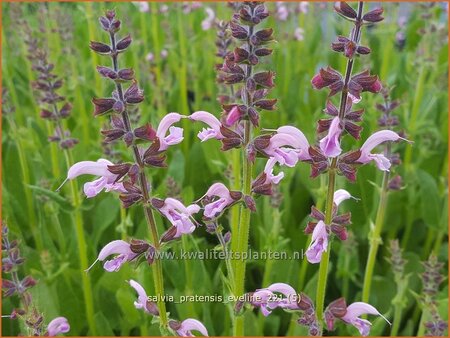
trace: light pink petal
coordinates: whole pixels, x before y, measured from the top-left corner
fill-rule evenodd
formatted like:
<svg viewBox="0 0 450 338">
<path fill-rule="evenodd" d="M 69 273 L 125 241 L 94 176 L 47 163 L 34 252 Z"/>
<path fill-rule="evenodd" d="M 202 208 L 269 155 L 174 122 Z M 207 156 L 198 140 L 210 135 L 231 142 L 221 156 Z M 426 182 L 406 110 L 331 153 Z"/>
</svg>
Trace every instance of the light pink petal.
<svg viewBox="0 0 450 338">
<path fill-rule="evenodd" d="M 376 308 L 369 304 L 362 302 L 354 302 L 347 307 L 347 312 L 344 317 L 341 318 L 345 321 L 348 319 L 355 318 L 360 316 L 364 314 L 380 315 L 380 314 Z"/>
<path fill-rule="evenodd" d="M 70 331 L 70 326 L 67 319 L 64 317 L 57 317 L 50 322 L 47 327 L 48 335 L 51 336 L 55 336 L 62 333 L 66 333 Z"/>
<path fill-rule="evenodd" d="M 68 171 L 67 179 L 73 179 L 81 175 L 88 174 L 98 176 L 109 176 L 114 175 L 108 171 L 107 166 L 109 165 L 113 165 L 113 163 L 104 159 L 100 159 L 96 162 L 92 161 L 82 161 L 75 164 L 70 167 Z"/>
<path fill-rule="evenodd" d="M 220 183 L 215 183 L 209 188 L 205 194 L 205 196 L 211 197 L 214 196 L 227 199 L 232 201 L 229 190 L 224 184 L 219 182 Z"/>
<path fill-rule="evenodd" d="M 201 208 L 196 204 L 192 204 L 188 206 L 187 205 L 188 214 L 191 215 L 199 212 Z"/>
<path fill-rule="evenodd" d="M 362 157 L 364 162 L 364 156 L 366 156 L 377 146 L 384 142 L 389 141 L 397 141 L 402 138 L 396 133 L 390 130 L 383 130 L 374 133 L 365 141 L 360 150 L 361 150 L 362 154 L 360 160 Z"/>
<path fill-rule="evenodd" d="M 227 115 L 225 121 L 226 126 L 230 127 L 230 126 L 234 125 L 240 118 L 241 116 L 241 114 L 237 106 L 234 106 Z"/>
<path fill-rule="evenodd" d="M 391 164 L 390 160 L 387 158 L 382 154 L 371 154 L 367 156 L 376 163 L 377 168 L 383 171 L 389 171 Z"/>
<path fill-rule="evenodd" d="M 179 335 L 190 334 L 194 330 L 199 332 L 204 336 L 208 336 L 208 333 L 206 327 L 199 321 L 195 319 L 186 319 L 181 323 L 181 327 L 178 331 Z"/>
<path fill-rule="evenodd" d="M 170 127 L 175 123 L 176 123 L 180 121 L 182 117 L 180 114 L 176 113 L 170 113 L 166 115 L 165 115 L 163 119 L 161 120 L 156 132 L 156 136 L 162 140 L 165 136 Z"/>
<path fill-rule="evenodd" d="M 106 245 L 100 252 L 98 256 L 98 260 L 102 261 L 108 257 L 109 256 L 115 254 L 123 254 L 128 255 L 132 252 L 130 248 L 130 244 L 122 240 L 114 240 Z"/>
<path fill-rule="evenodd" d="M 333 200 L 337 207 L 338 206 L 345 200 L 346 200 L 352 197 L 349 192 L 343 189 L 338 189 L 340 190 L 335 191 L 333 199 Z"/>
<path fill-rule="evenodd" d="M 342 130 L 339 117 L 335 117 L 332 121 L 329 130 L 328 135 L 321 139 L 319 143 L 320 144 L 320 148 L 325 156 L 332 158 L 339 156 L 341 154 L 342 150 L 340 146 L 340 140 L 339 140 Z"/>
<path fill-rule="evenodd" d="M 87 198 L 91 198 L 96 196 L 97 195 L 104 189 L 107 184 L 107 180 L 103 177 L 100 178 L 91 182 L 86 182 L 83 187 L 83 190 Z"/>
<path fill-rule="evenodd" d="M 134 304 L 137 309 L 141 309 L 142 308 L 146 310 L 146 306 L 148 298 L 144 288 L 138 283 L 136 281 L 132 280 L 130 280 L 129 283 L 131 287 L 133 287 L 138 294 L 138 301 L 135 301 Z"/>
<path fill-rule="evenodd" d="M 309 143 L 307 139 L 303 133 L 297 128 L 292 126 L 282 126 L 277 129 L 277 133 L 282 134 L 287 134 L 293 137 L 294 137 L 295 141 L 293 144 L 294 147 L 300 149 L 308 149 L 309 147 Z"/>
<path fill-rule="evenodd" d="M 290 285 L 283 283 L 275 283 L 266 288 L 273 292 L 278 292 L 283 294 L 284 296 L 289 297 L 294 296 L 297 294 L 294 288 L 293 289 Z"/>
<path fill-rule="evenodd" d="M 328 242 L 328 235 L 324 221 L 319 221 L 313 231 L 311 243 L 306 252 L 307 260 L 311 263 L 315 264 L 320 262 L 323 252 L 327 252 Z"/>
<path fill-rule="evenodd" d="M 183 141 L 184 137 L 183 136 L 183 129 L 178 127 L 171 126 L 169 129 L 169 133 L 166 137 L 162 138 L 160 138 L 160 146 L 159 150 L 162 151 L 166 150 L 169 146 L 178 144 Z"/>
<path fill-rule="evenodd" d="M 266 175 L 266 184 L 272 183 L 270 184 L 279 184 L 279 183 L 284 176 L 284 173 L 282 172 L 275 176 L 273 173 L 273 168 L 277 161 L 276 158 L 272 157 L 267 161 L 264 171 Z"/>
</svg>

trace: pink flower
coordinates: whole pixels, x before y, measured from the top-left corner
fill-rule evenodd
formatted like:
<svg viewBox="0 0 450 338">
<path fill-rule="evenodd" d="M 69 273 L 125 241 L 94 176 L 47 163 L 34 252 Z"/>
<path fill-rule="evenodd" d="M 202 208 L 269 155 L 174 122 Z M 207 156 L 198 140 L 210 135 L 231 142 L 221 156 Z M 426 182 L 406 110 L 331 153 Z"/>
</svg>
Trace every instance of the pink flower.
<svg viewBox="0 0 450 338">
<path fill-rule="evenodd" d="M 169 221 L 169 222 L 178 229 L 174 238 L 178 238 L 183 234 L 188 234 L 193 232 L 196 227 L 192 219 L 192 215 L 199 212 L 200 208 L 197 204 L 192 204 L 186 207 L 179 201 L 175 199 L 171 198 L 167 198 L 164 200 L 164 204 L 159 210 Z"/>
<path fill-rule="evenodd" d="M 309 4 L 308 1 L 301 1 L 298 6 L 298 9 L 300 13 L 302 13 L 306 14 L 308 12 L 308 8 Z"/>
<path fill-rule="evenodd" d="M 111 272 L 116 272 L 120 269 L 123 264 L 136 258 L 137 254 L 132 251 L 129 243 L 122 240 L 114 240 L 106 245 L 100 252 L 96 260 L 86 271 L 89 271 L 92 267 L 97 261 L 104 261 L 108 256 L 115 255 L 113 259 L 105 262 L 103 266 L 106 271 Z"/>
<path fill-rule="evenodd" d="M 161 120 L 155 135 L 159 138 L 160 146 L 159 150 L 162 151 L 166 150 L 169 146 L 179 144 L 183 139 L 183 130 L 182 128 L 171 126 L 175 123 L 180 122 L 182 115 L 175 113 L 169 113 Z M 168 130 L 169 134 L 166 136 Z"/>
<path fill-rule="evenodd" d="M 217 197 L 219 198 L 209 203 L 204 206 L 204 217 L 210 219 L 217 218 L 223 211 L 223 210 L 236 201 L 236 198 L 233 198 L 228 188 L 224 184 L 220 183 L 215 183 L 210 187 L 206 193 L 203 198 L 207 198 L 209 199 Z"/>
<path fill-rule="evenodd" d="M 323 154 L 329 158 L 333 158 L 341 154 L 342 150 L 340 146 L 340 140 L 339 140 L 342 130 L 339 117 L 335 117 L 332 121 L 329 130 L 328 135 L 321 139 L 319 144 Z"/>
<path fill-rule="evenodd" d="M 264 172 L 266 175 L 266 180 L 263 184 L 272 184 L 277 185 L 284 178 L 284 174 L 285 173 L 281 172 L 277 175 L 273 175 L 273 168 L 277 161 L 276 159 L 272 157 L 267 162 L 265 167 Z"/>
<path fill-rule="evenodd" d="M 69 168 L 67 178 L 61 186 L 68 180 L 71 180 L 81 175 L 88 174 L 98 176 L 102 176 L 98 179 L 84 184 L 84 192 L 86 197 L 90 198 L 95 196 L 103 190 L 107 192 L 114 191 L 125 192 L 125 190 L 122 183 L 116 181 L 118 175 L 112 173 L 108 170 L 108 166 L 113 165 L 113 163 L 105 159 L 100 159 L 97 161 L 82 161 L 75 164 Z"/>
<path fill-rule="evenodd" d="M 310 158 L 308 151 L 309 144 L 303 133 L 297 128 L 290 126 L 284 126 L 277 129 L 277 133 L 271 137 L 268 147 L 264 149 L 264 152 L 271 157 L 274 157 L 281 165 L 285 165 L 291 167 L 295 166 L 298 160 L 305 160 Z"/>
<path fill-rule="evenodd" d="M 319 221 L 315 227 L 312 236 L 312 240 L 310 245 L 305 253 L 308 261 L 313 264 L 320 263 L 323 252 L 327 251 L 328 243 L 328 233 L 326 224 L 322 221 Z"/>
<path fill-rule="evenodd" d="M 194 336 L 191 331 L 196 331 L 200 332 L 203 336 L 208 336 L 208 333 L 206 327 L 199 321 L 198 320 L 189 318 L 180 323 L 181 322 L 173 321 L 174 320 L 169 321 L 169 325 L 172 329 L 176 331 L 177 336 L 190 337 L 194 337 Z"/>
<path fill-rule="evenodd" d="M 212 26 L 214 22 L 215 18 L 215 13 L 210 7 L 206 7 L 205 10 L 207 17 L 202 21 L 201 25 L 203 30 L 209 30 Z"/>
<path fill-rule="evenodd" d="M 159 314 L 156 304 L 152 302 L 150 302 L 144 288 L 137 282 L 133 280 L 128 281 L 129 285 L 134 288 L 138 295 L 138 299 L 134 302 L 134 306 L 138 309 L 142 309 L 146 312 L 156 316 Z"/>
<path fill-rule="evenodd" d="M 198 133 L 198 137 L 202 142 L 214 138 L 220 140 L 224 138 L 220 131 L 221 126 L 221 122 L 213 115 L 205 111 L 197 111 L 189 116 L 189 120 L 190 119 L 194 121 L 199 121 L 203 122 L 209 126 L 209 128 L 203 128 L 201 132 Z"/>
<path fill-rule="evenodd" d="M 383 171 L 389 171 L 391 164 L 390 160 L 382 154 L 372 154 L 371 151 L 377 146 L 384 142 L 389 141 L 407 140 L 401 137 L 396 133 L 392 131 L 388 130 L 383 130 L 374 133 L 367 139 L 360 149 L 361 155 L 356 162 L 360 163 L 365 164 L 371 161 L 374 161 L 379 169 Z"/>
<path fill-rule="evenodd" d="M 283 283 L 275 283 L 266 288 L 256 290 L 255 292 L 251 294 L 251 299 L 250 303 L 254 306 L 260 308 L 263 315 L 268 316 L 275 309 L 279 307 L 285 309 L 298 309 L 297 298 L 298 296 L 296 292 L 290 285 Z"/>
<path fill-rule="evenodd" d="M 347 307 L 347 311 L 345 315 L 341 319 L 345 322 L 352 325 L 357 328 L 362 336 L 367 336 L 370 331 L 371 323 L 367 320 L 359 318 L 360 315 L 367 314 L 378 315 L 385 319 L 390 325 L 390 322 L 382 315 L 377 311 L 375 307 L 374 307 L 369 304 L 362 302 L 356 302 L 351 304 Z"/>
<path fill-rule="evenodd" d="M 48 335 L 49 336 L 55 336 L 62 333 L 66 333 L 70 331 L 70 326 L 67 319 L 64 317 L 57 317 L 50 322 L 47 327 Z"/>
</svg>

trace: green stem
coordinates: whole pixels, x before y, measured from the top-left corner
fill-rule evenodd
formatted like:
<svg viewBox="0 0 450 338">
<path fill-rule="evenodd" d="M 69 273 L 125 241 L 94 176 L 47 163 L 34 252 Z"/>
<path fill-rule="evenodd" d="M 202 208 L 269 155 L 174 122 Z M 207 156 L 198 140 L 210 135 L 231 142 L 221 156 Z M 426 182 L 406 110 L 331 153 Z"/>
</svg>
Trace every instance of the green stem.
<svg viewBox="0 0 450 338">
<path fill-rule="evenodd" d="M 234 239 L 238 241 L 237 251 L 238 255 L 236 263 L 235 278 L 235 294 L 238 298 L 244 294 L 245 280 L 246 260 L 243 259 L 247 253 L 248 247 L 249 229 L 250 223 L 250 210 L 242 203 L 240 210 L 240 224 L 237 238 Z M 252 166 L 253 166 L 251 161 L 246 157 L 243 164 L 243 195 L 251 195 Z M 234 336 L 244 336 L 244 316 L 235 317 Z M 251 135 L 251 126 L 249 121 L 245 121 L 244 149 L 246 148 L 250 140 Z"/>
<path fill-rule="evenodd" d="M 232 152 L 232 160 L 233 180 L 232 185 L 233 189 L 237 191 L 241 189 L 241 164 L 240 149 L 234 149 L 230 152 Z M 237 203 L 232 207 L 231 212 L 231 234 L 238 234 L 239 230 L 239 215 L 240 209 Z M 236 252 L 237 248 L 238 240 L 232 240 L 230 245 L 231 247 L 231 252 Z M 236 267 L 235 260 L 231 260 L 231 266 L 235 272 Z"/>
<path fill-rule="evenodd" d="M 401 323 L 402 315 L 402 306 L 400 305 L 395 305 L 394 316 L 394 318 L 393 322 L 390 336 L 392 337 L 396 337 L 398 333 L 399 328 Z"/>
<path fill-rule="evenodd" d="M 316 312 L 318 320 L 322 320 L 324 307 L 325 296 L 327 283 L 328 273 L 328 269 L 330 257 L 331 247 L 331 241 L 328 245 L 327 251 L 324 252 L 322 256 L 319 269 L 319 273 L 316 296 Z M 328 187 L 326 204 L 325 215 L 325 224 L 331 224 L 333 213 L 333 204 L 335 188 L 336 172 L 333 163 L 337 161 L 334 159 L 328 174 Z"/>
<path fill-rule="evenodd" d="M 427 314 L 425 310 L 423 308 L 422 312 L 418 328 L 417 335 L 415 336 L 419 337 L 423 337 L 425 334 L 425 321 Z"/>
<path fill-rule="evenodd" d="M 35 210 L 34 202 L 32 192 L 29 187 L 31 184 L 31 177 L 29 169 L 30 167 L 28 163 L 21 137 L 20 137 L 18 129 L 14 121 L 13 116 L 9 116 L 9 124 L 15 136 L 17 150 L 21 169 L 27 208 L 28 220 L 30 225 L 30 229 L 37 248 L 39 252 L 43 250 L 43 243 L 42 238 L 38 229 L 38 225 L 36 217 Z"/>
<path fill-rule="evenodd" d="M 80 270 L 82 282 L 84 299 L 85 304 L 86 316 L 90 330 L 90 332 L 93 336 L 97 334 L 96 324 L 94 318 L 94 306 L 90 275 L 86 273 L 89 265 L 88 262 L 87 249 L 84 230 L 82 213 L 80 208 L 81 202 L 78 191 L 78 184 L 76 180 L 70 180 L 70 184 L 72 199 L 74 210 L 72 215 L 75 226 L 77 242 L 78 244 L 78 252 L 80 264 Z M 73 163 L 72 155 L 70 150 L 65 150 L 64 153 L 67 166 L 68 169 Z"/>
<path fill-rule="evenodd" d="M 386 211 L 388 198 L 388 194 L 389 172 L 384 172 L 379 203 L 376 217 L 375 224 L 369 236 L 370 247 L 366 265 L 362 297 L 362 301 L 368 303 L 370 294 L 371 285 L 376 257 L 378 250 L 379 246 L 382 241 L 380 236 L 381 232 L 384 222 Z"/>
</svg>

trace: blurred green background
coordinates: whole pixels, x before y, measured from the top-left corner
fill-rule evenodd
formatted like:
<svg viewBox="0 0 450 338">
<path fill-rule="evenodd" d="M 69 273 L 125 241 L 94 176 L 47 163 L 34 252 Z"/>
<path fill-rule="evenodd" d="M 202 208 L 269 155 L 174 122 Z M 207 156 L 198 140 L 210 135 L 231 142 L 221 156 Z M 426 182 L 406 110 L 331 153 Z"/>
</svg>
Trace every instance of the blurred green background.
<svg viewBox="0 0 450 338">
<path fill-rule="evenodd" d="M 39 116 L 39 108 L 29 82 L 36 78 L 27 58 L 27 36 L 35 37 L 55 65 L 55 71 L 65 82 L 60 92 L 75 106 L 66 126 L 80 142 L 73 150 L 74 161 L 95 160 L 105 156 L 99 131 L 107 119 L 93 119 L 91 98 L 108 96 L 113 87 L 98 76 L 94 66 L 110 61 L 90 52 L 89 40 L 107 41 L 96 20 L 106 9 L 115 8 L 122 23 L 121 36 L 129 32 L 134 40 L 131 46 L 121 57 L 121 66 L 134 67 L 139 84 L 145 91 L 145 101 L 139 107 L 140 121 L 155 124 L 168 112 L 188 113 L 203 109 L 219 116 L 221 109 L 216 99 L 218 92 L 214 65 L 221 61 L 215 55 L 216 29 L 203 30 L 201 23 L 206 18 L 205 7 L 211 7 L 219 20 L 230 20 L 233 10 L 225 3 L 205 3 L 188 11 L 188 3 L 150 3 L 148 12 L 139 11 L 141 6 L 131 3 L 3 3 L 2 50 L 2 87 L 8 91 L 7 101 L 16 111 L 2 118 L 2 215 L 16 238 L 20 239 L 26 261 L 24 269 L 40 282 L 32 290 L 35 304 L 48 320 L 60 315 L 68 317 L 71 327 L 70 335 L 91 335 L 85 313 L 75 230 L 71 219 L 72 207 L 68 185 L 58 194 L 53 191 L 65 178 L 67 167 L 61 152 L 55 148 L 52 152 L 58 166 L 51 166 L 52 146 L 47 140 L 48 126 Z M 398 237 L 407 261 L 406 271 L 411 274 L 399 334 L 416 335 L 422 310 L 415 294 L 421 294 L 422 285 L 419 276 L 423 269 L 421 262 L 434 252 L 447 268 L 448 236 L 447 182 L 448 166 L 448 35 L 446 3 L 385 3 L 385 21 L 363 31 L 362 44 L 370 47 L 373 53 L 356 61 L 355 72 L 368 68 L 386 84 L 393 87 L 392 98 L 401 100 L 401 105 L 394 113 L 399 116 L 400 126 L 414 145 L 394 144 L 403 162 L 394 172 L 403 176 L 405 189 L 391 193 L 373 280 L 370 303 L 390 318 L 393 314 L 392 300 L 397 293 L 386 243 Z M 329 48 L 337 34 L 347 35 L 351 25 L 333 12 L 331 3 L 310 3 L 305 14 L 297 10 L 298 3 L 285 3 L 290 13 L 285 21 L 276 17 L 277 4 L 268 3 L 272 15 L 265 25 L 275 29 L 274 54 L 258 67 L 276 71 L 276 85 L 270 97 L 278 99 L 278 110 L 261 114 L 261 126 L 267 129 L 289 124 L 299 127 L 310 140 L 314 140 L 316 121 L 323 116 L 327 92 L 313 90 L 310 81 L 319 68 L 329 65 L 343 73 L 346 59 Z M 257 200 L 258 213 L 252 216 L 250 245 L 253 250 L 300 251 L 308 246 L 308 237 L 303 233 L 311 206 L 321 202 L 326 190 L 324 178 L 309 179 L 309 166 L 301 164 L 294 168 L 282 168 L 286 175 L 280 186 L 281 206 L 272 209 L 270 197 Z M 339 176 L 337 186 L 348 190 L 361 201 L 344 203 L 343 210 L 352 211 L 351 238 L 346 242 L 334 241 L 326 303 L 345 295 L 348 303 L 360 300 L 371 225 L 374 221 L 382 175 L 372 164 L 359 169 L 357 184 L 350 184 Z M 201 197 L 212 182 L 229 180 L 229 156 L 219 151 L 218 141 L 200 143 L 196 136 L 200 124 L 186 125 L 184 142 L 168 151 L 168 169 L 149 169 L 157 196 L 162 197 L 179 189 L 181 198 L 187 203 Z M 135 269 L 129 264 L 116 273 L 107 273 L 97 264 L 90 272 L 97 331 L 99 335 L 155 335 L 160 333 L 149 317 L 134 308 L 135 293 L 124 281 L 132 278 L 144 285 L 150 295 L 153 286 L 150 268 L 142 265 Z M 116 195 L 103 193 L 93 199 L 83 199 L 82 210 L 89 262 L 93 262 L 102 246 L 117 238 L 146 238 L 148 230 L 140 207 L 122 211 Z M 163 261 L 166 292 L 177 297 L 188 294 L 222 294 L 224 263 L 218 260 L 197 261 Z M 246 289 L 251 291 L 275 282 L 288 283 L 314 298 L 318 267 L 301 261 L 248 261 Z M 167 305 L 172 318 L 182 319 L 190 317 L 202 320 L 211 335 L 231 335 L 230 306 L 219 303 L 184 303 Z M 246 332 L 253 335 L 300 335 L 306 333 L 280 310 L 265 319 L 257 312 L 246 311 Z M 382 103 L 381 95 L 363 94 L 363 100 L 357 107 L 365 108 L 362 141 L 376 130 L 379 115 L 375 103 Z M 213 249 L 218 241 L 202 227 L 186 238 L 184 245 L 191 250 Z M 17 322 L 2 317 L 2 335 L 15 335 L 21 330 Z M 445 285 L 437 297 L 442 316 L 447 316 L 448 290 Z M 7 315 L 19 304 L 16 298 L 4 298 L 1 315 Z M 389 327 L 376 319 L 371 334 L 389 335 Z M 117 158 L 129 158 L 130 154 L 122 145 L 114 145 Z M 354 328 L 339 325 L 334 335 L 356 334 Z M 360 143 L 346 139 L 344 149 L 356 149 Z M 43 246 L 38 248 L 31 234 L 34 228 Z M 293 34 L 298 27 L 303 29 L 303 40 L 297 40 Z M 157 215 L 160 233 L 169 226 Z M 256 172 L 261 172 L 264 162 L 259 161 Z"/>
</svg>

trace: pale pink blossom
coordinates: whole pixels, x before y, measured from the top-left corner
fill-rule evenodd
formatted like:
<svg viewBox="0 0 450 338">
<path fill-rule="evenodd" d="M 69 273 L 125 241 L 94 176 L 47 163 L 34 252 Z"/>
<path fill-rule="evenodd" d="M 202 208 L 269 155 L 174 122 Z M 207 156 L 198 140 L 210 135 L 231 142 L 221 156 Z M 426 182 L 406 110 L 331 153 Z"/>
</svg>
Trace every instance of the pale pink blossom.
<svg viewBox="0 0 450 338">
<path fill-rule="evenodd" d="M 315 227 L 312 234 L 311 244 L 309 246 L 305 254 L 306 254 L 307 260 L 311 263 L 315 264 L 320 262 L 322 257 L 323 252 L 326 252 L 328 247 L 328 232 L 326 224 L 322 221 L 319 221 Z"/>
<path fill-rule="evenodd" d="M 85 271 L 89 271 L 92 267 L 97 261 L 104 261 L 108 256 L 115 255 L 112 259 L 106 261 L 103 266 L 106 271 L 111 272 L 117 272 L 121 267 L 124 263 L 132 260 L 137 257 L 137 254 L 132 251 L 129 243 L 122 240 L 114 240 L 109 243 L 104 247 L 103 247 L 94 263 Z"/>
<path fill-rule="evenodd" d="M 125 192 L 125 190 L 122 183 L 116 182 L 118 175 L 111 173 L 107 167 L 113 165 L 113 163 L 105 159 L 100 159 L 95 162 L 93 161 L 82 161 L 73 165 L 69 168 L 67 177 L 63 184 L 68 180 L 72 180 L 81 175 L 89 174 L 101 177 L 91 182 L 85 183 L 83 189 L 86 197 L 91 198 L 95 196 L 104 190 L 107 192 L 112 191 Z"/>
<path fill-rule="evenodd" d="M 200 208 L 197 204 L 192 204 L 186 207 L 179 201 L 173 198 L 166 198 L 164 201 L 164 205 L 159 210 L 169 221 L 172 225 L 176 227 L 177 231 L 174 238 L 178 238 L 183 234 L 190 234 L 195 230 L 196 226 L 192 218 L 192 215 L 199 212 Z"/>
<path fill-rule="evenodd" d="M 340 136 L 342 132 L 342 129 L 339 117 L 335 117 L 332 121 L 327 135 L 319 141 L 320 148 L 323 154 L 331 159 L 340 155 L 342 151 L 340 144 Z"/>
<path fill-rule="evenodd" d="M 54 319 L 47 325 L 48 336 L 55 336 L 62 333 L 66 333 L 70 331 L 70 326 L 68 320 L 64 317 L 58 317 Z"/>
<path fill-rule="evenodd" d="M 356 302 L 351 304 L 347 307 L 347 311 L 345 315 L 340 319 L 345 322 L 352 325 L 357 328 L 362 336 L 366 336 L 370 333 L 371 323 L 367 320 L 359 318 L 359 316 L 366 314 L 379 315 L 390 324 L 390 323 L 384 316 L 380 314 L 376 308 L 369 304 L 362 302 Z"/>
<path fill-rule="evenodd" d="M 173 124 L 178 122 L 182 119 L 182 115 L 175 113 L 169 113 L 161 120 L 156 132 L 156 136 L 158 137 L 160 142 L 160 146 L 159 150 L 162 151 L 166 150 L 169 146 L 179 144 L 183 139 L 183 129 L 178 127 L 173 126 Z M 170 133 L 167 136 L 167 131 Z"/>
<path fill-rule="evenodd" d="M 220 183 L 215 183 L 209 188 L 204 197 L 213 198 L 218 197 L 218 199 L 209 203 L 204 206 L 204 211 L 203 215 L 207 218 L 211 219 L 215 218 L 222 213 L 224 209 L 228 207 L 228 206 L 236 201 L 231 195 L 229 190 L 224 184 Z"/>
<path fill-rule="evenodd" d="M 294 38 L 298 41 L 303 41 L 304 39 L 304 29 L 300 27 L 297 27 L 294 32 Z"/>
<path fill-rule="evenodd" d="M 196 331 L 200 332 L 203 336 L 208 336 L 208 332 L 205 326 L 199 321 L 198 320 L 189 318 L 180 323 L 176 323 L 175 330 L 178 336 L 189 337 L 194 337 L 194 336 L 191 331 Z M 174 322 L 173 320 L 172 323 Z"/>
<path fill-rule="evenodd" d="M 205 111 L 197 111 L 190 115 L 189 118 L 194 121 L 200 121 L 208 125 L 210 128 L 204 128 L 199 132 L 197 136 L 202 142 L 210 139 L 214 138 L 219 140 L 224 138 L 220 131 L 221 126 L 221 122 L 213 115 Z"/>
<path fill-rule="evenodd" d="M 266 176 L 266 180 L 265 180 L 264 184 L 272 184 L 277 185 L 284 177 L 284 172 L 280 172 L 276 175 L 273 174 L 273 168 L 277 161 L 275 158 L 271 157 L 267 162 L 265 167 L 264 172 Z"/>
<path fill-rule="evenodd" d="M 380 170 L 385 171 L 389 171 L 391 164 L 390 160 L 382 153 L 374 154 L 371 153 L 372 150 L 383 142 L 390 141 L 394 142 L 400 140 L 408 141 L 401 137 L 396 133 L 392 131 L 388 130 L 383 130 L 374 133 L 366 140 L 360 149 L 361 153 L 360 157 L 356 162 L 364 164 L 374 161 L 376 165 Z"/>
</svg>

